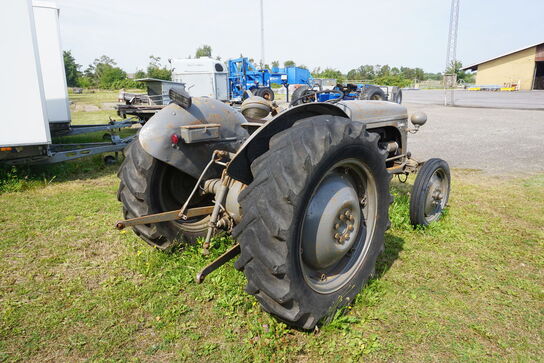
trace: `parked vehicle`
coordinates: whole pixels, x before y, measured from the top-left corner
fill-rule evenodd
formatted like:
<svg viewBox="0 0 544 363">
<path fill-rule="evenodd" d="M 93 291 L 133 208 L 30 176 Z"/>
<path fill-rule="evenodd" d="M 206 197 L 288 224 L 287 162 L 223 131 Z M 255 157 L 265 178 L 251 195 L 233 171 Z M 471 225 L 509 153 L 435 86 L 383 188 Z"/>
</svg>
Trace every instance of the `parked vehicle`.
<svg viewBox="0 0 544 363">
<path fill-rule="evenodd" d="M 407 136 L 425 124 L 427 117 L 422 113 L 412 113 L 409 126 L 407 108 L 392 102 L 361 100 L 341 100 L 304 103 L 280 111 L 275 103 L 254 95 L 243 102 L 241 112 L 215 99 L 194 97 L 171 90 L 174 102 L 157 113 L 143 127 L 139 136 L 129 147 L 119 173 L 120 181 L 118 199 L 122 202 L 124 219 L 115 223 L 118 229 L 132 227 L 137 235 L 154 247 L 165 250 L 182 241 L 193 243 L 202 237 L 204 253 L 209 250 L 211 237 L 220 231 L 232 233 L 237 243 L 197 274 L 197 282 L 202 282 L 205 276 L 239 253 L 235 267 L 244 272 L 247 279 L 246 291 L 257 299 L 265 311 L 294 326 L 309 330 L 334 316 L 335 311 L 351 302 L 374 272 L 377 257 L 384 251 L 384 233 L 390 226 L 388 211 L 393 200 L 389 190 L 389 182 L 393 175 L 405 176 L 418 172 L 411 197 L 410 216 L 413 225 L 427 225 L 439 219 L 447 204 L 450 187 L 450 170 L 445 160 L 436 159 L 420 162 L 412 158 L 407 146 Z"/>
<path fill-rule="evenodd" d="M 259 69 L 246 57 L 228 60 L 226 66 L 223 62 L 207 57 L 193 59 L 176 59 L 172 61 L 173 70 L 172 77 L 174 81 L 185 83 L 187 91 L 194 97 L 209 97 L 224 101 L 240 102 L 252 95 L 260 96 L 268 100 L 273 100 L 275 96 L 271 86 L 273 84 L 281 85 L 285 87 L 295 84 L 309 84 L 312 80 L 310 72 L 306 69 L 295 67 L 264 69 Z"/>
<path fill-rule="evenodd" d="M 313 86 L 307 85 L 303 85 L 296 89 L 293 93 L 291 100 L 292 105 L 316 101 L 321 102 L 336 100 L 375 100 L 395 102 L 399 104 L 402 103 L 402 91 L 399 87 L 393 86 L 382 86 L 367 84 L 336 84 L 336 86 L 324 88 L 320 85 L 324 82 L 317 82 Z M 332 80 L 327 80 L 329 85 Z"/>
<path fill-rule="evenodd" d="M 135 121 L 110 122 L 102 125 L 72 125 L 58 24 L 59 10 L 53 3 L 37 2 L 33 6 L 30 0 L 10 0 L 8 6 L 3 7 L 3 15 L 0 19 L 0 30 L 4 34 L 17 34 L 17 36 L 5 36 L 2 45 L 9 55 L 0 59 L 0 68 L 11 71 L 3 72 L 3 85 L 0 97 L 0 108 L 2 112 L 0 123 L 0 163 L 11 164 L 26 164 L 53 163 L 106 152 L 116 152 L 122 150 L 134 137 L 122 139 L 113 132 L 134 125 Z M 82 134 L 99 131 L 106 131 L 112 135 L 109 142 L 66 144 L 56 144 L 52 142 L 53 137 Z"/>
</svg>

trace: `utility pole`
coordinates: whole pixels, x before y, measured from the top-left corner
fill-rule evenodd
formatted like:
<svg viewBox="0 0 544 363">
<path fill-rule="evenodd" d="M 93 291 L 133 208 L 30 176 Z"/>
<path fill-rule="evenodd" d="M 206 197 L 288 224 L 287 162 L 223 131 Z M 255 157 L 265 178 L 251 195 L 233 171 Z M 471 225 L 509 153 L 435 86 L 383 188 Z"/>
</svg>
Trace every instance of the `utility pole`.
<svg viewBox="0 0 544 363">
<path fill-rule="evenodd" d="M 260 0 L 260 9 L 261 29 L 261 68 L 263 68 L 265 64 L 265 60 L 264 41 L 264 15 L 263 4 L 263 0 Z"/>
<path fill-rule="evenodd" d="M 446 69 L 444 73 L 444 87 L 445 93 L 444 102 L 445 106 L 450 105 L 455 106 L 454 97 L 454 88 L 457 82 L 455 73 L 451 74 L 447 74 L 446 71 L 450 66 L 455 64 L 456 60 L 456 53 L 458 33 L 459 10 L 460 0 L 452 0 L 451 5 L 450 19 L 448 39 L 447 48 Z M 448 86 L 451 86 L 451 90 L 448 91 Z"/>
</svg>

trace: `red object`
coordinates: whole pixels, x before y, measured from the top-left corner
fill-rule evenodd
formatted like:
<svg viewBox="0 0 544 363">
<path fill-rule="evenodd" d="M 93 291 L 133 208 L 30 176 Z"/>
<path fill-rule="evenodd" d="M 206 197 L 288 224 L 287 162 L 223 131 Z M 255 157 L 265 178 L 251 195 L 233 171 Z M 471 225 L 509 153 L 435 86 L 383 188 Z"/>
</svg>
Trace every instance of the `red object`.
<svg viewBox="0 0 544 363">
<path fill-rule="evenodd" d="M 178 135 L 174 133 L 174 134 L 171 135 L 171 140 L 172 144 L 177 145 L 179 143 L 180 139 L 179 135 Z"/>
</svg>

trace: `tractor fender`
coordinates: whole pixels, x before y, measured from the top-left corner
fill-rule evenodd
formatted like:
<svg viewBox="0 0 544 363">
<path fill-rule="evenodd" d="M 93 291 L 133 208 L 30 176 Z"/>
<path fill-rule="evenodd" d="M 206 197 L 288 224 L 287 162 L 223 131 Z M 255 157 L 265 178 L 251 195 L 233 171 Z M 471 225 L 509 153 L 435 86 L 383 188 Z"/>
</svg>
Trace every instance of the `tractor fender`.
<svg viewBox="0 0 544 363">
<path fill-rule="evenodd" d="M 250 136 L 243 144 L 229 164 L 227 170 L 227 174 L 231 177 L 245 184 L 250 184 L 253 179 L 253 176 L 250 167 L 252 162 L 258 157 L 268 151 L 269 147 L 269 140 L 276 134 L 293 126 L 296 121 L 306 118 L 319 115 L 332 115 L 336 116 L 349 117 L 339 106 L 329 103 L 323 103 L 313 102 L 296 106 L 288 109 L 267 122 Z"/>
<path fill-rule="evenodd" d="M 235 153 L 244 141 L 249 137 L 249 133 L 241 125 L 247 122 L 243 115 L 231 107 L 215 99 L 203 97 L 193 97 L 191 106 L 186 109 L 172 103 L 162 109 L 147 121 L 140 131 L 138 139 L 143 149 L 152 156 L 194 177 L 198 178 L 209 161 L 214 150 L 219 149 Z M 208 124 L 220 124 L 219 132 L 220 136 L 216 142 L 186 143 L 181 143 L 173 147 L 171 140 L 172 134 L 179 134 L 181 126 Z M 221 139 L 228 139 L 228 141 L 221 141 Z"/>
</svg>

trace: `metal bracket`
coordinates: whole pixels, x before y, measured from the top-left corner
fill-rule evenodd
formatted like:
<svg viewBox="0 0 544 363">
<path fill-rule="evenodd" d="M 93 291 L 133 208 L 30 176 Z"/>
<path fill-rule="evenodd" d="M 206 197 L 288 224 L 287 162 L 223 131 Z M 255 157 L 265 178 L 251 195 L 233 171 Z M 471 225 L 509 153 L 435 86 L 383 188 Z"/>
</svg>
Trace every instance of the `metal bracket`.
<svg viewBox="0 0 544 363">
<path fill-rule="evenodd" d="M 143 216 L 125 220 L 117 221 L 115 227 L 120 230 L 121 230 L 127 227 L 137 225 L 157 223 L 163 222 L 172 221 L 206 215 L 210 214 L 213 210 L 215 206 L 207 206 L 205 207 L 200 207 L 187 209 L 185 213 L 181 213 L 181 210 L 176 210 L 160 213 Z"/>
<path fill-rule="evenodd" d="M 207 275 L 214 271 L 233 258 L 240 253 L 240 245 L 237 243 L 232 247 L 212 262 L 205 267 L 197 274 L 195 279 L 198 284 L 202 283 Z"/>
</svg>

